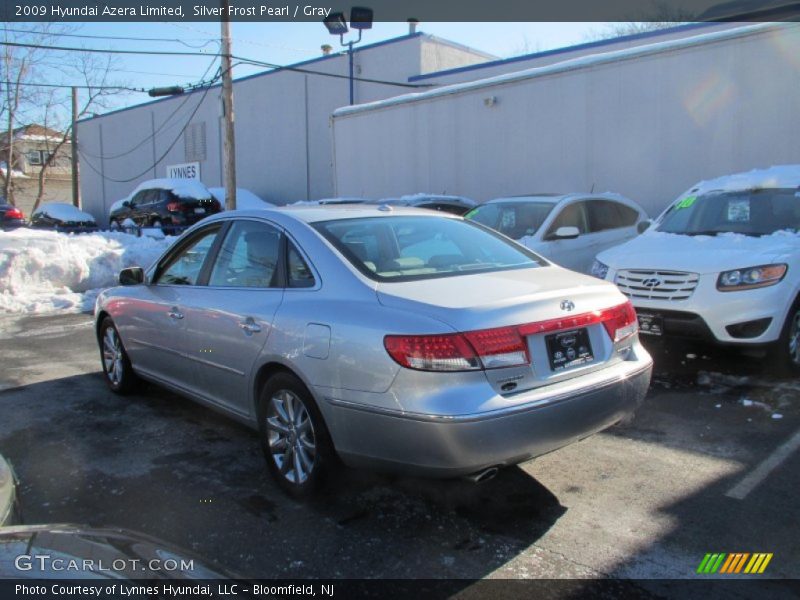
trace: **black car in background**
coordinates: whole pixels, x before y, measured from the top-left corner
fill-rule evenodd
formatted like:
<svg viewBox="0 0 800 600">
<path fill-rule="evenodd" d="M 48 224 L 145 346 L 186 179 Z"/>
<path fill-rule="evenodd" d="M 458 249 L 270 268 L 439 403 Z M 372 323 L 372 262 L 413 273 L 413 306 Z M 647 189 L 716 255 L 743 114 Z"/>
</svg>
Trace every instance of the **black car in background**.
<svg viewBox="0 0 800 600">
<path fill-rule="evenodd" d="M 93 216 L 68 203 L 46 203 L 41 206 L 31 215 L 30 224 L 31 228 L 48 229 L 68 233 L 84 233 L 97 231 L 97 224 Z"/>
<path fill-rule="evenodd" d="M 19 209 L 12 205 L 7 203 L 0 197 L 0 229 L 5 230 L 9 230 L 26 226 L 24 215 Z"/>
<path fill-rule="evenodd" d="M 128 218 L 138 227 L 153 227 L 173 232 L 193 224 L 207 216 L 220 212 L 222 207 L 220 203 L 203 184 L 195 181 L 182 182 L 178 180 L 154 180 L 141 184 L 130 197 L 112 205 L 109 215 L 109 228 L 113 230 L 126 228 Z"/>
</svg>

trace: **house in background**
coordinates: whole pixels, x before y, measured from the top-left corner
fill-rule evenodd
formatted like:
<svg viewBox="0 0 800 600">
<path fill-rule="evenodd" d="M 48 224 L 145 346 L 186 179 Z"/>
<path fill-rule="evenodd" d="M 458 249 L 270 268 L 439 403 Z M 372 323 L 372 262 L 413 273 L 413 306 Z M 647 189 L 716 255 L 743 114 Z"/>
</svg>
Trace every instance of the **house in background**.
<svg viewBox="0 0 800 600">
<path fill-rule="evenodd" d="M 31 124 L 14 129 L 13 136 L 12 168 L 10 169 L 11 185 L 11 193 L 8 199 L 28 217 L 40 192 L 40 175 L 43 168 L 49 162 L 41 185 L 45 191 L 41 202 L 72 202 L 71 180 L 72 175 L 71 160 L 71 143 L 69 139 L 58 147 L 64 137 L 64 133 L 36 124 Z M 6 160 L 8 149 L 8 135 L 0 135 L 0 176 L 0 196 L 5 196 L 5 186 L 9 171 Z"/>
</svg>

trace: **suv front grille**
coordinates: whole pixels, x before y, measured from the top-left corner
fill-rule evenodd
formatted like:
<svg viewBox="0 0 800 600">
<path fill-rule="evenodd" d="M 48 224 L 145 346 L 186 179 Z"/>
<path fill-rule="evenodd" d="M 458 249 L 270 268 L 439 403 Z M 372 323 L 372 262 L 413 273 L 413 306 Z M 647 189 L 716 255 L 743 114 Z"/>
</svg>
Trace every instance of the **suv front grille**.
<svg viewBox="0 0 800 600">
<path fill-rule="evenodd" d="M 621 270 L 616 274 L 615 283 L 624 294 L 633 299 L 662 300 L 673 301 L 689 299 L 699 282 L 699 275 L 695 273 L 667 271 L 635 270 Z"/>
</svg>

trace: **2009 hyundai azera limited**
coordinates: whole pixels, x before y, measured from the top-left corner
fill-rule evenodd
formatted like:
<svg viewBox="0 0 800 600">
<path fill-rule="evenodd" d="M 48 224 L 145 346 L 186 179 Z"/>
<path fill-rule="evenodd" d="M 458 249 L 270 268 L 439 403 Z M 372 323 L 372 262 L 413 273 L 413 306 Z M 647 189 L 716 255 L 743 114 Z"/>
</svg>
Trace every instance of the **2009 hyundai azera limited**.
<svg viewBox="0 0 800 600">
<path fill-rule="evenodd" d="M 519 463 L 595 433 L 630 415 L 647 393 L 653 361 L 640 344 L 634 308 L 613 284 L 565 270 L 480 224 L 422 209 L 363 206 L 359 207 L 307 207 L 222 213 L 191 227 L 150 269 L 130 268 L 119 274 L 122 286 L 106 290 L 97 298 L 96 319 L 103 368 L 112 391 L 130 392 L 140 377 L 163 385 L 251 425 L 259 431 L 270 471 L 283 488 L 297 496 L 310 493 L 339 456 L 348 465 L 388 468 L 426 476 L 487 478 L 500 467 Z"/>
</svg>

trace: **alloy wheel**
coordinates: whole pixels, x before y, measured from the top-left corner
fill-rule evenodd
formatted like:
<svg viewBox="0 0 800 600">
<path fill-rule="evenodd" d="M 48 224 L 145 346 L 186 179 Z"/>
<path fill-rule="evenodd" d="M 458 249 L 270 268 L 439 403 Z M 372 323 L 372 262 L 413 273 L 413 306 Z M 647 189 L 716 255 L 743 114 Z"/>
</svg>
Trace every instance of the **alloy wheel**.
<svg viewBox="0 0 800 600">
<path fill-rule="evenodd" d="M 282 389 L 275 392 L 269 402 L 266 418 L 267 441 L 271 457 L 283 477 L 294 484 L 303 484 L 309 479 L 315 467 L 315 460 L 317 451 L 315 431 L 309 414 L 302 400 L 292 390 Z"/>
<path fill-rule="evenodd" d="M 113 327 L 107 327 L 103 337 L 103 360 L 106 373 L 110 381 L 115 387 L 121 384 L 124 372 L 123 355 L 122 345 L 116 332 Z"/>
</svg>

